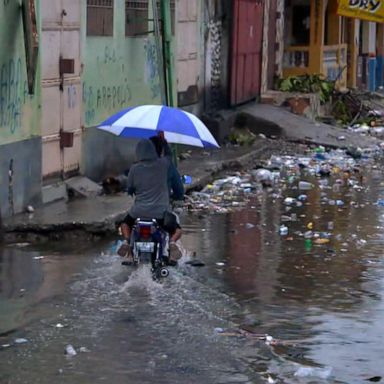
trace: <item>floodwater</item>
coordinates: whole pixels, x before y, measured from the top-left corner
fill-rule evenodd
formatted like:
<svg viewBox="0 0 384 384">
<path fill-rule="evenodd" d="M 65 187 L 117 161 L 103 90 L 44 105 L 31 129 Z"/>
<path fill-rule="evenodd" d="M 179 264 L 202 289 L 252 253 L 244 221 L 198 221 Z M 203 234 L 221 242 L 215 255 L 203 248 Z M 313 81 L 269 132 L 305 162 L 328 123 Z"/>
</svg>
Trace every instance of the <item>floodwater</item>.
<svg viewBox="0 0 384 384">
<path fill-rule="evenodd" d="M 204 214 L 184 215 L 182 219 L 184 230 L 183 244 L 187 251 L 179 267 L 172 270 L 170 276 L 161 285 L 152 281 L 145 267 L 133 271 L 120 265 L 120 258 L 114 253 L 114 242 L 39 248 L 21 244 L 0 250 L 0 383 L 160 383 L 175 384 L 274 383 L 363 383 L 375 377 L 378 382 L 384 374 L 382 359 L 384 352 L 384 259 L 384 207 L 375 203 L 384 196 L 381 171 L 370 169 L 366 173 L 367 179 L 362 190 L 345 187 L 339 191 L 314 189 L 307 192 L 308 200 L 302 207 L 287 208 L 281 199 L 275 200 L 267 191 L 258 199 L 253 199 L 246 208 L 229 214 L 212 215 Z M 330 233 L 330 243 L 318 244 L 301 236 L 311 221 L 315 231 Z M 287 236 L 280 236 L 281 215 L 296 213 L 297 221 L 285 223 L 290 230 Z M 193 267 L 185 263 L 194 251 L 205 267 Z M 324 196 L 345 201 L 343 206 L 329 205 Z M 72 357 L 64 354 L 67 344 L 73 345 L 78 354 Z M 298 196 L 299 190 L 285 190 L 284 196 Z"/>
</svg>

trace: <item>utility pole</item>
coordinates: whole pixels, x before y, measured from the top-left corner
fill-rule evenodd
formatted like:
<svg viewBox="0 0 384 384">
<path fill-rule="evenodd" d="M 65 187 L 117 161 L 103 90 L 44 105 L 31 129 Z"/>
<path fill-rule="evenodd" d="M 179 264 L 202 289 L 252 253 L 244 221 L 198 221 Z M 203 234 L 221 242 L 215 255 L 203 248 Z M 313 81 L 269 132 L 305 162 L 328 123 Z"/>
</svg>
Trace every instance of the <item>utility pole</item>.
<svg viewBox="0 0 384 384">
<path fill-rule="evenodd" d="M 171 107 L 175 107 L 174 92 L 174 55 L 172 45 L 172 30 L 171 13 L 170 0 L 160 0 L 161 9 L 162 31 L 163 54 L 164 62 L 165 81 L 166 87 L 166 93 L 167 105 Z"/>
<path fill-rule="evenodd" d="M 164 68 L 166 96 L 167 105 L 171 107 L 177 107 L 174 99 L 174 54 L 172 44 L 172 26 L 171 11 L 170 0 L 160 0 L 161 9 L 162 31 L 162 36 Z M 172 155 L 174 164 L 177 166 L 177 146 L 173 144 L 172 149 Z"/>
</svg>

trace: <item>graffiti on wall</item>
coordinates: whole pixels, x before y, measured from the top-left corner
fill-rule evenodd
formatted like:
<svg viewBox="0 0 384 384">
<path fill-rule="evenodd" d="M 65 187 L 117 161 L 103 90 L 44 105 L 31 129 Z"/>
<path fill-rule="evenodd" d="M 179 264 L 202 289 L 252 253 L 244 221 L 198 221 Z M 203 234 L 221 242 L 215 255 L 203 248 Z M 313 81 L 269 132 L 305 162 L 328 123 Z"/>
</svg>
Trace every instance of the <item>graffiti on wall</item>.
<svg viewBox="0 0 384 384">
<path fill-rule="evenodd" d="M 133 98 L 148 101 L 155 99 L 159 99 L 161 94 L 160 73 L 158 65 L 156 46 L 154 42 L 149 39 L 145 41 L 144 50 L 140 47 L 140 55 L 131 54 L 130 56 L 122 55 L 120 50 L 109 45 L 105 46 L 98 52 L 102 52 L 92 59 L 92 64 L 87 65 L 87 74 L 83 83 L 82 94 L 82 100 L 84 108 L 84 120 L 87 127 L 100 123 L 100 120 L 131 104 Z"/>
<path fill-rule="evenodd" d="M 147 39 L 144 46 L 145 50 L 145 78 L 146 82 L 150 87 L 152 94 L 152 98 L 154 99 L 160 96 L 161 94 L 160 78 L 158 58 L 156 45 L 154 41 Z"/>
<path fill-rule="evenodd" d="M 68 109 L 75 109 L 77 102 L 77 90 L 75 85 L 69 85 L 67 89 L 67 95 L 68 105 L 67 103 Z"/>
<path fill-rule="evenodd" d="M 123 107 L 127 106 L 132 97 L 131 90 L 128 83 L 128 79 L 125 75 L 125 66 L 123 57 L 117 57 L 115 49 L 111 49 L 107 45 L 104 50 L 103 55 L 97 56 L 96 61 L 99 73 L 112 73 L 112 81 L 99 81 L 96 85 L 85 81 L 83 84 L 83 101 L 85 113 L 85 122 L 88 126 L 95 123 L 97 117 L 97 113 L 104 111 L 112 112 Z"/>
<path fill-rule="evenodd" d="M 128 84 L 128 79 L 124 78 L 123 84 L 117 85 L 104 85 L 96 86 L 90 85 L 85 82 L 83 84 L 83 102 L 85 106 L 85 120 L 87 125 L 92 124 L 96 118 L 96 111 L 105 110 L 115 110 L 119 108 L 123 108 L 130 101 L 132 97 L 130 88 Z"/>
<path fill-rule="evenodd" d="M 0 64 L 0 127 L 8 127 L 11 133 L 15 133 L 16 130 L 21 127 L 21 118 L 22 108 L 28 100 L 28 85 L 27 81 L 22 74 L 22 62 L 20 58 L 16 59 L 11 59 L 7 62 Z"/>
</svg>

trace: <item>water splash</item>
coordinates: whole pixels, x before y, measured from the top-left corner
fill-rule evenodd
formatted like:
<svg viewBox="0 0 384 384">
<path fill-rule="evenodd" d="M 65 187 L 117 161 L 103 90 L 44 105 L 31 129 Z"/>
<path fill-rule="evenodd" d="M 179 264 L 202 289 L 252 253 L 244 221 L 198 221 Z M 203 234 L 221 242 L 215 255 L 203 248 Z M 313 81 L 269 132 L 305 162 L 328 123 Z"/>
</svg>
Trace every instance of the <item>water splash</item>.
<svg viewBox="0 0 384 384">
<path fill-rule="evenodd" d="M 132 288 L 143 288 L 149 292 L 153 291 L 157 291 L 163 288 L 162 284 L 158 282 L 153 280 L 151 271 L 149 265 L 142 265 L 135 269 L 129 277 L 128 281 L 124 283 L 120 290 L 120 293 L 126 292 Z"/>
</svg>

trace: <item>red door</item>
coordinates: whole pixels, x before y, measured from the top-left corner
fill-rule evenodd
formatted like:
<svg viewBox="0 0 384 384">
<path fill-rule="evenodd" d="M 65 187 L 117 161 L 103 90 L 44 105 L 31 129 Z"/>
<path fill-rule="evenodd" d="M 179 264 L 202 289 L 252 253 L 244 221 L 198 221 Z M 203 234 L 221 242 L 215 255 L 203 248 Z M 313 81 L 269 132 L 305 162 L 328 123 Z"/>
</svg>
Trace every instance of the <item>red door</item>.
<svg viewBox="0 0 384 384">
<path fill-rule="evenodd" d="M 233 38 L 232 49 L 231 84 L 231 105 L 237 105 L 253 99 L 260 94 L 262 41 L 263 31 L 263 18 L 264 0 L 234 0 Z"/>
</svg>

